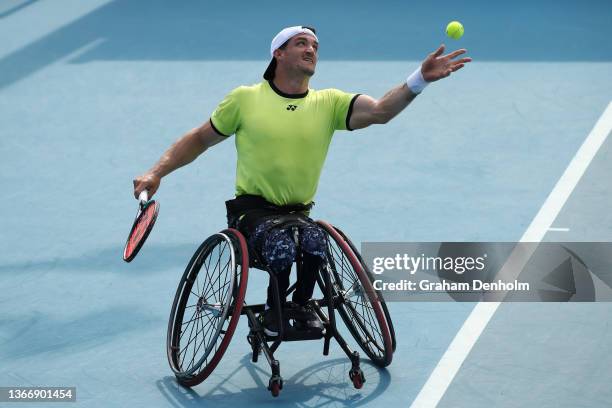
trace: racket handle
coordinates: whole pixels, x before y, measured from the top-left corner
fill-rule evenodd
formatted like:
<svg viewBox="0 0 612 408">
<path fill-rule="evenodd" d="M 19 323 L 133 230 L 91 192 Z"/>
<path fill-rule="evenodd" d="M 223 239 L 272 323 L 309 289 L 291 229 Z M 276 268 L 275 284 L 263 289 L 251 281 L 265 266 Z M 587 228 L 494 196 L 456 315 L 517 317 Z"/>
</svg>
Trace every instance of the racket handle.
<svg viewBox="0 0 612 408">
<path fill-rule="evenodd" d="M 141 204 L 145 204 L 148 200 L 148 192 L 147 190 L 143 190 L 139 195 L 139 197 L 138 199 Z"/>
</svg>

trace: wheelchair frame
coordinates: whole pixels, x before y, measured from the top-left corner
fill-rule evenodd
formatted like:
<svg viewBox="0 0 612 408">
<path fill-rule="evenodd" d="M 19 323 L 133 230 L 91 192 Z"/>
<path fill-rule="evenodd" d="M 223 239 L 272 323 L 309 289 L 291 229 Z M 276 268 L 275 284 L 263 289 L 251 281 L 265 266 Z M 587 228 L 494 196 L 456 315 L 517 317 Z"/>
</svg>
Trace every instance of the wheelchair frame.
<svg viewBox="0 0 612 408">
<path fill-rule="evenodd" d="M 276 397 L 283 387 L 279 361 L 274 357 L 274 353 L 283 341 L 323 340 L 323 355 L 329 355 L 330 340 L 334 338 L 351 361 L 349 376 L 355 388 L 361 388 L 366 380 L 360 366 L 360 353 L 351 349 L 337 329 L 335 311 L 339 312 L 351 334 L 376 365 L 384 367 L 390 364 L 396 344 L 392 321 L 381 294 L 375 291 L 371 284 L 372 276 L 355 247 L 342 231 L 323 221 L 316 221 L 325 231 L 328 242 L 328 259 L 317 275 L 317 282 L 324 295 L 323 299 L 311 299 L 308 304 L 322 322 L 323 330 L 308 329 L 304 330 L 286 329 L 283 323 L 283 313 L 290 318 L 291 312 L 282 308 L 276 276 L 252 253 L 249 260 L 249 249 L 242 234 L 234 229 L 227 229 L 208 238 L 194 254 L 184 273 L 176 293 L 168 325 L 167 350 L 170 365 L 179 383 L 189 387 L 199 384 L 211 374 L 226 350 L 241 315 L 246 315 L 250 329 L 247 338 L 252 350 L 252 361 L 257 363 L 260 353 L 264 355 L 272 371 L 267 389 Z M 255 313 L 264 312 L 265 304 L 248 305 L 244 303 L 249 270 L 251 266 L 268 272 L 272 283 L 279 330 L 278 336 L 267 336 Z M 199 290 L 197 275 L 218 244 L 209 246 L 216 239 L 220 245 L 229 243 L 231 250 L 228 262 L 233 270 L 223 287 L 228 286 L 227 299 L 211 303 L 207 298 L 211 298 L 209 291 Z M 183 330 L 183 326 L 193 321 L 195 316 L 205 315 L 209 321 L 202 325 L 201 332 L 207 324 L 214 325 L 209 317 L 220 320 L 215 328 L 216 334 L 210 337 L 213 341 L 206 345 L 202 357 L 194 358 L 201 346 L 194 347 L 194 356 L 185 370 L 183 366 L 185 355 L 181 358 L 182 350 L 186 354 L 192 341 L 193 325 L 187 345 L 181 349 L 181 340 L 189 326 Z M 348 290 L 339 281 L 344 280 L 344 271 L 338 273 L 331 240 L 335 242 L 344 256 L 348 257 L 352 270 L 357 278 Z M 359 296 L 371 305 L 374 315 L 368 311 L 367 319 L 354 318 L 356 311 L 350 302 L 350 296 Z M 193 293 L 194 283 L 198 286 L 197 290 L 202 293 L 195 304 L 187 306 L 187 302 Z M 380 331 L 378 338 L 366 326 L 376 320 Z M 183 322 L 184 314 L 188 307 L 196 307 L 190 320 Z M 286 295 L 290 294 L 296 287 L 295 282 L 288 290 Z M 223 271 L 219 268 L 219 287 Z M 301 262 L 296 262 L 296 267 L 301 268 Z M 376 354 L 376 350 L 382 352 L 381 357 Z M 196 338 L 199 333 L 196 327 Z M 207 270 L 205 275 L 210 278 Z M 221 258 L 219 253 L 218 265 Z"/>
</svg>

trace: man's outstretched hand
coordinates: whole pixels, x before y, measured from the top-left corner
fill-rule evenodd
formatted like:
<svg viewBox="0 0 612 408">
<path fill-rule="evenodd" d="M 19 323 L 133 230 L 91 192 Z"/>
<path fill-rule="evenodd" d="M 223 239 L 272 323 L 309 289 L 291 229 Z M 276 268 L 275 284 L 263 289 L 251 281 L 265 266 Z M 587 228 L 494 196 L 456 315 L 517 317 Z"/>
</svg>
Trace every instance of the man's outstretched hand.
<svg viewBox="0 0 612 408">
<path fill-rule="evenodd" d="M 447 77 L 452 73 L 462 68 L 467 63 L 471 62 L 472 58 L 466 57 L 455 60 L 453 59 L 467 52 L 467 49 L 460 49 L 452 52 L 446 55 L 442 55 L 446 46 L 441 45 L 438 49 L 429 55 L 423 62 L 421 66 L 421 72 L 426 82 L 433 82 L 443 78 Z"/>
</svg>

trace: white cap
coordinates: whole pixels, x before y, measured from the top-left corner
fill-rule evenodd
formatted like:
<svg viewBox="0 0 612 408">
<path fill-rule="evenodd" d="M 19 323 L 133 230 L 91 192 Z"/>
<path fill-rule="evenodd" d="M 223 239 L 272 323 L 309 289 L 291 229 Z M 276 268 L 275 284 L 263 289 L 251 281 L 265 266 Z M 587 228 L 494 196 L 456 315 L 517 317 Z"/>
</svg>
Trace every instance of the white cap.
<svg viewBox="0 0 612 408">
<path fill-rule="evenodd" d="M 318 39 L 315 34 L 312 30 L 306 27 L 300 26 L 294 26 L 285 28 L 278 33 L 273 39 L 271 43 L 270 49 L 270 53 L 273 58 L 273 53 L 287 41 L 294 36 L 302 33 L 312 35 L 318 42 Z"/>
</svg>

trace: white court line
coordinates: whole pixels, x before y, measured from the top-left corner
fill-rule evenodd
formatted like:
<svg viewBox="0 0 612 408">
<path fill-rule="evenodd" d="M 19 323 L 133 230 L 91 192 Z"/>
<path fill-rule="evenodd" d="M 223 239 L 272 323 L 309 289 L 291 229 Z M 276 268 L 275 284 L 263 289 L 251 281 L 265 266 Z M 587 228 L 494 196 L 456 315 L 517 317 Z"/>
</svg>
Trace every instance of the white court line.
<svg viewBox="0 0 612 408">
<path fill-rule="evenodd" d="M 530 225 L 521 238 L 520 242 L 540 242 L 543 238 L 588 167 L 592 160 L 612 129 L 612 102 L 610 102 L 590 133 L 549 195 Z M 474 345 L 499 306 L 501 302 L 479 302 L 474 308 L 462 326 L 410 407 L 425 408 L 434 407 L 438 404 Z M 511 259 L 517 251 L 513 251 L 502 270 L 509 264 Z"/>
<path fill-rule="evenodd" d="M 570 230 L 570 228 L 562 227 L 552 227 L 548 228 L 548 231 L 555 232 L 569 232 Z"/>
</svg>

